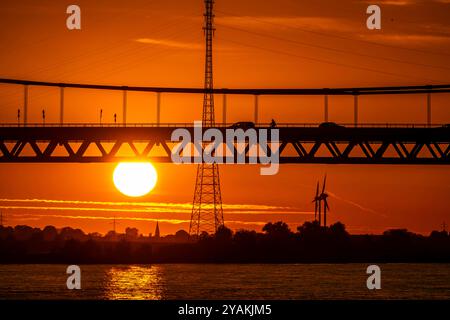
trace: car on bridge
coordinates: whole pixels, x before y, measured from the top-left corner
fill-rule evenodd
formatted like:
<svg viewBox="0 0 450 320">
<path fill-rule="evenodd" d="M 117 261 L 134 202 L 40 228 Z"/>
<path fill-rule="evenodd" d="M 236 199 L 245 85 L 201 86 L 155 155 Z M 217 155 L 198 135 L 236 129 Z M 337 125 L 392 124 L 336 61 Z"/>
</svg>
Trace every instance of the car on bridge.
<svg viewBox="0 0 450 320">
<path fill-rule="evenodd" d="M 237 122 L 233 124 L 229 127 L 236 130 L 237 129 L 242 129 L 244 130 L 251 129 L 255 128 L 255 123 L 253 122 Z"/>
<path fill-rule="evenodd" d="M 324 122 L 318 125 L 319 128 L 345 128 L 345 126 L 340 125 L 333 122 Z"/>
</svg>

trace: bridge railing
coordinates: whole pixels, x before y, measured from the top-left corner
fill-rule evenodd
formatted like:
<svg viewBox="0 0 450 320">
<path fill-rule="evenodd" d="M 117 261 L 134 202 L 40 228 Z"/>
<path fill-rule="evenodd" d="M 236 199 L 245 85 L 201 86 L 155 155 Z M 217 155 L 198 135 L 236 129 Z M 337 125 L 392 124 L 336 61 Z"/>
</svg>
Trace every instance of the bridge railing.
<svg viewBox="0 0 450 320">
<path fill-rule="evenodd" d="M 192 123 L 128 123 L 124 124 L 120 123 L 47 123 L 29 123 L 25 124 L 21 123 L 0 123 L 0 127 L 18 127 L 59 128 L 82 128 L 86 127 L 99 128 L 167 128 L 182 128 L 186 127 L 189 128 L 195 125 Z M 445 127 L 450 128 L 450 124 L 440 123 L 431 124 L 419 123 L 361 123 L 357 124 L 351 123 L 336 123 L 336 127 L 355 128 L 434 128 Z M 276 128 L 316 128 L 320 127 L 321 123 L 277 123 Z M 235 128 L 234 123 L 216 123 L 214 127 L 221 128 Z M 259 128 L 267 128 L 271 127 L 271 123 L 259 123 L 254 127 Z"/>
</svg>

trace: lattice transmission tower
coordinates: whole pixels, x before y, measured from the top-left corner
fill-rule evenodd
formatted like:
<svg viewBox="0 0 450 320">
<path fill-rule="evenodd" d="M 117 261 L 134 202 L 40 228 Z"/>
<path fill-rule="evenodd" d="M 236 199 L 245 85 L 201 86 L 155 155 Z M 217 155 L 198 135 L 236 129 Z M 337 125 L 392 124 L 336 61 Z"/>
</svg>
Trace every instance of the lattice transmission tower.
<svg viewBox="0 0 450 320">
<path fill-rule="evenodd" d="M 210 234 L 215 232 L 219 226 L 224 224 L 218 164 L 214 163 L 212 164 L 202 163 L 198 165 L 197 172 L 190 226 L 190 235 L 198 235 L 205 230 Z M 206 45 L 204 95 L 202 123 L 203 128 L 213 127 L 215 123 L 213 86 L 213 57 L 212 46 L 215 29 L 214 27 L 213 0 L 205 0 L 204 28 L 205 42 Z"/>
</svg>

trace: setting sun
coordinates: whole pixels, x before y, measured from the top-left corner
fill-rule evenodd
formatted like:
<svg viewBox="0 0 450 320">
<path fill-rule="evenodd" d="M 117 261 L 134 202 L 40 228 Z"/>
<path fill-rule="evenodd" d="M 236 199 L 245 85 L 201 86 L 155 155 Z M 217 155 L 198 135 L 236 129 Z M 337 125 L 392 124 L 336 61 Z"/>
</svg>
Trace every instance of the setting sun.
<svg viewBox="0 0 450 320">
<path fill-rule="evenodd" d="M 119 163 L 114 170 L 113 179 L 115 185 L 118 190 L 125 195 L 132 197 L 139 197 L 147 194 L 155 187 L 157 180 L 157 173 L 153 165 L 148 162 L 131 162 L 129 163 Z"/>
</svg>

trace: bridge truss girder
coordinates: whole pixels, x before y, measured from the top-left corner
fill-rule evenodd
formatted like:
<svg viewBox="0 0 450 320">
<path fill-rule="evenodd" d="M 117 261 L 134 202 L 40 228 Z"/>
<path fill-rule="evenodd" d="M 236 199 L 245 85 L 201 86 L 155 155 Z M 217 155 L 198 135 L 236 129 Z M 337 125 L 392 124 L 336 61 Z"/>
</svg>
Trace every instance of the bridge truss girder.
<svg viewBox="0 0 450 320">
<path fill-rule="evenodd" d="M 291 128 L 280 128 L 279 147 L 268 152 L 279 152 L 279 162 L 283 164 L 321 163 L 336 164 L 411 164 L 429 165 L 450 164 L 450 128 L 347 128 L 343 129 L 303 128 Z M 31 127 L 22 128 L 14 127 L 2 127 L 0 131 L 0 163 L 85 163 L 135 161 L 147 160 L 154 162 L 172 162 L 171 157 L 172 147 L 176 144 L 170 140 L 173 128 L 167 127 L 139 128 L 119 127 L 115 128 L 87 127 L 78 128 L 58 127 L 47 128 Z M 223 159 L 224 163 L 237 156 L 237 149 L 235 144 L 233 150 L 229 149 Z M 258 158 L 252 158 L 248 145 L 244 151 L 246 163 L 259 162 Z M 192 156 L 191 161 L 202 161 Z M 194 128 L 185 128 L 192 132 Z M 223 133 L 226 128 L 219 128 Z"/>
</svg>

